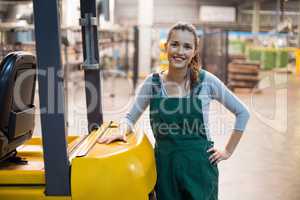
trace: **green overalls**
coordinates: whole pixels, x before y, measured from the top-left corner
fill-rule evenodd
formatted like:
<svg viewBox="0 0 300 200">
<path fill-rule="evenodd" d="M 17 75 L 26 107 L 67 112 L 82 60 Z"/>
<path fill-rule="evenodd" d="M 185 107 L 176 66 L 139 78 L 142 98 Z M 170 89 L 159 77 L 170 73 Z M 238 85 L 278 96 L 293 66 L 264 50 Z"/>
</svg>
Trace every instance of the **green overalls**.
<svg viewBox="0 0 300 200">
<path fill-rule="evenodd" d="M 162 97 L 161 88 L 161 84 L 159 74 L 153 74 L 152 81 L 152 87 L 153 95 L 150 102 L 150 119 L 151 125 L 156 141 L 155 151 L 157 174 L 156 194 L 158 200 L 218 200 L 218 169 L 216 165 L 210 163 L 208 149 L 213 146 L 213 142 L 207 140 L 203 119 L 201 100 L 197 97 L 201 89 L 201 85 L 205 72 L 201 70 L 199 79 L 200 83 L 192 90 L 190 95 L 185 97 Z"/>
</svg>

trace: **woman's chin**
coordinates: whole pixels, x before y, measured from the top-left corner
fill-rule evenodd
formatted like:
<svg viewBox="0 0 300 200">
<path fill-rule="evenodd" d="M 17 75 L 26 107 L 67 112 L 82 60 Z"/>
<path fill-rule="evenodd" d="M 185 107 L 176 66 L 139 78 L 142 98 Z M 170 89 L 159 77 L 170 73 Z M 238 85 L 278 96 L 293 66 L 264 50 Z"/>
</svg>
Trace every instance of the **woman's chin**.
<svg viewBox="0 0 300 200">
<path fill-rule="evenodd" d="M 176 69 L 182 69 L 186 67 L 185 63 L 172 63 L 172 65 L 171 66 Z"/>
</svg>

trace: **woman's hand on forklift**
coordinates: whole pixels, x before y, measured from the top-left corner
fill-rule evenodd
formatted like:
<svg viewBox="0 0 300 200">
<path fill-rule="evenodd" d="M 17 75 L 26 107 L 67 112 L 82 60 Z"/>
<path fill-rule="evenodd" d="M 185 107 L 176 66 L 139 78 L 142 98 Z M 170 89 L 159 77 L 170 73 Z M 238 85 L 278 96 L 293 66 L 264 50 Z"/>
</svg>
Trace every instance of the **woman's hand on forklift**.
<svg viewBox="0 0 300 200">
<path fill-rule="evenodd" d="M 131 131 L 132 133 L 132 127 L 126 123 L 120 123 L 119 126 L 119 134 L 107 136 L 105 136 L 101 138 L 99 138 L 97 142 L 100 143 L 105 143 L 107 144 L 111 143 L 115 141 L 120 141 L 127 142 L 127 133 L 128 135 Z"/>
<path fill-rule="evenodd" d="M 103 143 L 107 144 L 111 143 L 115 141 L 122 141 L 127 142 L 127 139 L 126 134 L 121 134 L 119 135 L 115 135 L 105 136 L 101 138 L 98 139 L 97 142 L 102 144 Z"/>
</svg>

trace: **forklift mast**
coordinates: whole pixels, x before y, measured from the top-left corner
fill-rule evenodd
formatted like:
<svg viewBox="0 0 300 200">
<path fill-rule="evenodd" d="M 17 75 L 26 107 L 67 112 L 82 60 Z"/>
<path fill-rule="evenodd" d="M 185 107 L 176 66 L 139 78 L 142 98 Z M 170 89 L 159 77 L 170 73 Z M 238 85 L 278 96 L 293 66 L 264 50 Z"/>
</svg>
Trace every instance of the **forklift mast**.
<svg viewBox="0 0 300 200">
<path fill-rule="evenodd" d="M 34 10 L 34 18 L 36 42 L 36 46 L 38 73 L 38 78 L 40 102 L 40 109 L 47 108 L 45 112 L 41 113 L 41 121 L 46 182 L 46 195 L 70 195 L 70 165 L 68 157 L 66 137 L 67 136 L 64 111 L 65 111 L 64 98 L 63 79 L 60 75 L 63 70 L 62 65 L 60 48 L 61 44 L 61 38 L 60 23 L 57 0 L 51 1 L 45 1 L 33 0 Z M 96 10 L 96 0 L 81 0 L 81 15 L 80 24 L 82 27 L 82 32 L 83 54 L 84 60 L 82 67 L 84 70 L 86 99 L 88 126 L 89 132 L 98 128 L 103 122 L 101 100 L 101 88 L 98 44 Z M 48 82 L 50 76 L 54 82 Z M 46 76 L 41 76 L 44 72 Z"/>
</svg>

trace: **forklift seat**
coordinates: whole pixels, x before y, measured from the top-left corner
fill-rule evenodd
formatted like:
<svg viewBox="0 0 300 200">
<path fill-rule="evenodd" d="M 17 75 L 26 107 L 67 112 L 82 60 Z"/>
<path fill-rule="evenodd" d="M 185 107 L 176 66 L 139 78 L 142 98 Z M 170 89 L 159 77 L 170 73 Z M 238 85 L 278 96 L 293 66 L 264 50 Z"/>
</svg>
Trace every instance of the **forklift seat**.
<svg viewBox="0 0 300 200">
<path fill-rule="evenodd" d="M 21 145 L 32 137 L 34 126 L 34 114 L 35 108 L 33 104 L 34 100 L 36 76 L 36 63 L 34 55 L 24 52 L 12 52 L 5 57 L 0 64 L 0 162 L 6 160 L 15 156 L 17 147 Z"/>
</svg>

